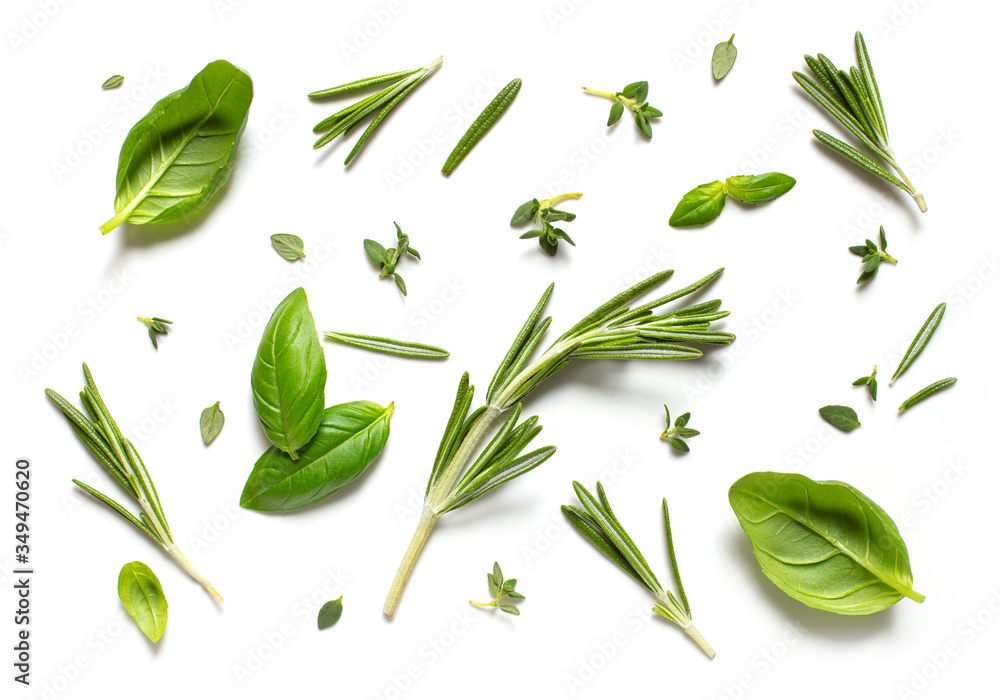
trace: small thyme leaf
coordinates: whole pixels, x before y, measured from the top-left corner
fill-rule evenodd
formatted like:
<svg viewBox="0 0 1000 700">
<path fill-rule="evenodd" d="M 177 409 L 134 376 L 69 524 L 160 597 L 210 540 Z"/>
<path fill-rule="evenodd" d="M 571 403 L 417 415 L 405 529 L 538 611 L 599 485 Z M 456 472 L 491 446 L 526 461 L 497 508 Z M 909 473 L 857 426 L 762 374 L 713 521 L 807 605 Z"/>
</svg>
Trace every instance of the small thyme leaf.
<svg viewBox="0 0 1000 700">
<path fill-rule="evenodd" d="M 730 71 L 734 64 L 737 56 L 737 49 L 733 43 L 735 35 L 734 33 L 728 41 L 717 44 L 713 52 L 712 61 L 712 70 L 715 80 L 721 80 Z"/>
<path fill-rule="evenodd" d="M 317 620 L 318 629 L 321 630 L 327 629 L 333 626 L 338 622 L 342 615 L 343 609 L 342 596 L 337 599 L 326 602 L 319 610 Z"/>
<path fill-rule="evenodd" d="M 200 429 L 202 438 L 205 445 L 209 444 L 216 438 L 223 428 L 225 418 L 223 413 L 220 408 L 220 402 L 216 402 L 215 404 L 204 409 L 200 418 Z"/>
<path fill-rule="evenodd" d="M 870 375 L 859 378 L 852 383 L 852 386 L 867 386 L 872 401 L 877 401 L 877 382 L 876 378 L 877 370 L 877 364 L 873 369 Z"/>
<path fill-rule="evenodd" d="M 828 405 L 819 409 L 820 416 L 827 422 L 842 431 L 846 432 L 850 432 L 861 426 L 856 413 L 852 408 L 846 406 L 836 405 Z"/>
<path fill-rule="evenodd" d="M 105 81 L 102 85 L 102 89 L 105 90 L 113 89 L 121 86 L 124 80 L 124 76 L 120 75 L 113 75 Z"/>
<path fill-rule="evenodd" d="M 280 233 L 269 236 L 275 250 L 284 258 L 290 261 L 294 261 L 300 258 L 305 258 L 304 247 L 302 239 L 297 235 L 285 233 Z"/>
</svg>

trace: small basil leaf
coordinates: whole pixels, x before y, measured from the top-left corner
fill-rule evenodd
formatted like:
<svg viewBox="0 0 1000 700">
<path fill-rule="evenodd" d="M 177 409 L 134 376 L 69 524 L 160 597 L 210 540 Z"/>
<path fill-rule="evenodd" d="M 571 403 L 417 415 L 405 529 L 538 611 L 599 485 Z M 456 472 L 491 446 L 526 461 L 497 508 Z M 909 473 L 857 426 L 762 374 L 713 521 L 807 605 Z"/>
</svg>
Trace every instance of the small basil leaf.
<svg viewBox="0 0 1000 700">
<path fill-rule="evenodd" d="M 340 598 L 326 602 L 321 608 L 318 614 L 317 622 L 319 630 L 323 630 L 331 627 L 337 623 L 341 617 L 343 612 L 342 595 Z"/>
<path fill-rule="evenodd" d="M 296 235 L 284 233 L 270 235 L 270 239 L 275 250 L 284 258 L 291 261 L 306 257 L 304 250 L 304 245 L 302 239 Z"/>
<path fill-rule="evenodd" d="M 850 432 L 861 426 L 856 413 L 852 408 L 846 406 L 836 405 L 828 405 L 819 409 L 820 416 L 827 422 L 842 431 L 846 432 Z"/>
<path fill-rule="evenodd" d="M 203 410 L 200 419 L 200 429 L 202 438 L 205 445 L 210 444 L 221 431 L 223 427 L 225 418 L 223 413 L 220 408 L 220 402 L 216 402 L 213 406 L 208 407 Z"/>
<path fill-rule="evenodd" d="M 300 287 L 292 291 L 275 309 L 263 333 L 252 368 L 251 383 L 254 403 L 262 428 L 272 444 L 295 459 L 299 448 L 307 444 L 316 432 L 323 418 L 324 395 L 327 373 L 325 358 L 304 290 Z"/>
<path fill-rule="evenodd" d="M 122 566 L 118 581 L 118 594 L 127 612 L 135 621 L 144 634 L 154 643 L 160 639 L 166 627 L 168 605 L 159 580 L 146 564 L 135 561 Z"/>
<path fill-rule="evenodd" d="M 242 507 L 258 511 L 285 512 L 299 509 L 321 501 L 360 476 L 376 459 L 386 444 L 390 430 L 390 417 L 395 405 L 384 407 L 369 401 L 355 401 L 326 408 L 315 436 L 300 452 L 297 460 L 293 460 L 285 453 L 272 446 L 257 461 L 245 485 L 240 501 Z"/>
<path fill-rule="evenodd" d="M 676 207 L 669 220 L 669 225 L 675 227 L 702 225 L 714 220 L 720 214 L 725 202 L 727 195 L 726 187 L 719 180 L 714 182 L 701 185 L 686 193 Z"/>
<path fill-rule="evenodd" d="M 788 192 L 796 183 L 795 179 L 782 173 L 772 172 L 759 175 L 740 175 L 727 178 L 726 183 L 726 189 L 733 197 L 745 203 L 756 204 L 770 202 Z"/>
</svg>

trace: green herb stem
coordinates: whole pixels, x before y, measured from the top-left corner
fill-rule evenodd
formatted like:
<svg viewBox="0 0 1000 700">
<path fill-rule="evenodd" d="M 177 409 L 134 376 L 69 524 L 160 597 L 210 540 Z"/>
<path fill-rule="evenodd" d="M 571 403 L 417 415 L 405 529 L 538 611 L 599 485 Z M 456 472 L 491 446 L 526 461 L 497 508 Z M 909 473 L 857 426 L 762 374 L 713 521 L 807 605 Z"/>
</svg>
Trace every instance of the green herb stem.
<svg viewBox="0 0 1000 700">
<path fill-rule="evenodd" d="M 408 546 L 398 569 L 384 605 L 383 611 L 389 618 L 393 617 L 398 606 L 404 588 L 419 556 L 439 516 L 429 504 L 425 504 L 420 520 Z"/>
</svg>

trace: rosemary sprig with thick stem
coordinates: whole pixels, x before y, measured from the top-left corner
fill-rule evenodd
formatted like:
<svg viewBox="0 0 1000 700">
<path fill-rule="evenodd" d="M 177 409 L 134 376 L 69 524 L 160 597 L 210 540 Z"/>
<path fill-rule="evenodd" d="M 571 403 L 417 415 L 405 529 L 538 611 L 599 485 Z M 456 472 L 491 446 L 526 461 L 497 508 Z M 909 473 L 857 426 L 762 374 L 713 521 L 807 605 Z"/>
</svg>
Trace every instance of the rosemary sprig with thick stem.
<svg viewBox="0 0 1000 700">
<path fill-rule="evenodd" d="M 346 136 L 357 127 L 360 122 L 373 113 L 377 113 L 350 152 L 345 161 L 345 165 L 349 164 L 358 153 L 381 122 L 400 100 L 442 65 L 444 57 L 439 57 L 420 68 L 381 75 L 350 82 L 335 87 L 309 93 L 308 97 L 315 99 L 337 96 L 352 91 L 388 82 L 392 84 L 319 122 L 314 128 L 314 132 L 325 132 L 315 143 L 313 148 L 318 149 L 326 145 L 339 135 Z"/>
<path fill-rule="evenodd" d="M 897 173 L 897 177 L 879 163 L 852 146 L 818 129 L 812 131 L 814 136 L 822 143 L 862 168 L 911 195 L 921 212 L 927 212 L 924 197 L 907 177 L 890 146 L 884 107 L 862 34 L 856 31 L 855 46 L 859 68 L 852 66 L 848 72 L 839 69 L 822 53 L 815 58 L 807 55 L 804 60 L 817 80 L 815 80 L 798 71 L 793 72 L 793 77 L 806 93 L 828 112 L 853 136 Z"/>
<path fill-rule="evenodd" d="M 97 460 L 105 469 L 140 506 L 139 518 L 107 495 L 78 480 L 72 480 L 77 486 L 106 505 L 157 543 L 173 557 L 189 575 L 199 583 L 220 603 L 223 599 L 206 577 L 199 572 L 181 551 L 175 542 L 154 485 L 145 466 L 131 442 L 123 436 L 99 393 L 88 366 L 83 363 L 86 385 L 80 393 L 81 401 L 90 418 L 70 404 L 66 399 L 51 389 L 46 389 L 46 394 L 66 416 L 76 434 Z"/>
<path fill-rule="evenodd" d="M 681 627 L 711 659 L 715 657 L 715 651 L 693 624 L 691 610 L 681 580 L 674 550 L 668 507 L 666 497 L 662 502 L 669 559 L 678 591 L 677 595 L 662 587 L 638 548 L 624 529 L 612 510 L 601 482 L 597 482 L 598 499 L 578 482 L 574 481 L 572 485 L 584 509 L 565 505 L 560 508 L 572 525 L 612 561 L 654 595 L 657 599 L 653 606 L 653 611 Z"/>
<path fill-rule="evenodd" d="M 522 402 L 532 391 L 575 359 L 627 359 L 680 360 L 700 358 L 703 352 L 684 343 L 729 344 L 735 338 L 732 334 L 710 329 L 711 322 L 728 316 L 728 311 L 720 311 L 721 300 L 703 302 L 657 315 L 654 310 L 703 289 L 723 272 L 721 268 L 693 284 L 633 308 L 626 304 L 672 277 L 672 269 L 657 273 L 604 303 L 564 333 L 536 359 L 532 358 L 552 320 L 541 316 L 555 285 L 550 285 L 526 321 L 499 366 L 486 393 L 486 404 L 470 413 L 474 391 L 467 372 L 460 381 L 454 406 L 432 467 L 420 520 L 403 558 L 385 603 L 384 614 L 393 617 L 403 590 L 422 549 L 440 516 L 470 503 L 496 487 L 535 468 L 554 453 L 555 447 L 543 447 L 521 457 L 521 453 L 541 429 L 534 416 L 518 424 Z M 511 414 L 484 448 L 480 448 L 495 420 L 508 409 Z"/>
</svg>

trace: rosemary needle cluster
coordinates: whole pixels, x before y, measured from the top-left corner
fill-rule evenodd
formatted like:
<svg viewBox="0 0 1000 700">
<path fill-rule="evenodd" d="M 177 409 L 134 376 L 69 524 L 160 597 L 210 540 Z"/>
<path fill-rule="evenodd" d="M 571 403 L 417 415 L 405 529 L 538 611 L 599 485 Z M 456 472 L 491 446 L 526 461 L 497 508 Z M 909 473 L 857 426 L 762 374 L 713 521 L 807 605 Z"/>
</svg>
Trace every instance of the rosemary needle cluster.
<svg viewBox="0 0 1000 700">
<path fill-rule="evenodd" d="M 715 656 L 715 651 L 693 624 L 691 610 L 681 580 L 675 556 L 667 502 L 665 497 L 662 502 L 669 558 L 678 590 L 677 595 L 662 587 L 638 548 L 624 529 L 612 510 L 601 482 L 597 482 L 598 499 L 579 483 L 574 481 L 573 486 L 583 508 L 562 505 L 562 510 L 573 526 L 625 572 L 651 592 L 657 599 L 653 606 L 653 611 L 681 627 L 711 659 Z"/>
<path fill-rule="evenodd" d="M 380 75 L 350 82 L 334 87 L 309 93 L 308 97 L 317 99 L 337 96 L 352 91 L 391 82 L 389 86 L 339 111 L 318 123 L 314 128 L 314 132 L 325 132 L 315 143 L 313 148 L 318 149 L 326 145 L 339 135 L 346 136 L 357 127 L 360 122 L 373 113 L 377 113 L 362 134 L 345 160 L 345 165 L 349 164 L 358 153 L 381 122 L 396 105 L 400 101 L 412 90 L 442 65 L 444 57 L 438 57 L 422 67 L 415 69 Z"/>
<path fill-rule="evenodd" d="M 535 359 L 535 351 L 551 324 L 551 317 L 541 317 L 555 285 L 550 285 L 526 321 L 499 366 L 487 390 L 486 403 L 470 413 L 474 391 L 466 372 L 459 383 L 456 399 L 431 470 L 420 521 L 403 558 L 385 603 L 384 613 L 392 618 L 415 562 L 440 515 L 467 505 L 500 485 L 537 467 L 555 453 L 555 447 L 545 447 L 520 455 L 541 429 L 536 415 L 520 422 L 521 402 L 540 385 L 575 359 L 612 359 L 683 360 L 700 358 L 703 352 L 684 343 L 730 344 L 735 336 L 709 328 L 711 322 L 728 316 L 728 312 L 719 310 L 721 300 L 703 302 L 657 315 L 654 310 L 698 291 L 721 275 L 721 268 L 697 282 L 632 309 L 626 304 L 672 277 L 672 269 L 657 273 L 604 303 L 564 333 Z M 484 448 L 479 448 L 495 420 L 508 410 L 511 414 Z"/>
<path fill-rule="evenodd" d="M 181 551 L 175 542 L 150 475 L 131 441 L 125 438 L 107 408 L 96 386 L 88 366 L 84 363 L 83 368 L 87 384 L 80 393 L 81 401 L 90 417 L 81 412 L 55 391 L 46 388 L 46 394 L 63 412 L 69 420 L 75 433 L 98 461 L 140 507 L 138 518 L 116 501 L 79 480 L 73 480 L 77 486 L 106 505 L 157 543 L 175 559 L 187 573 L 205 588 L 220 603 L 223 599 L 207 578 L 196 569 Z"/>
<path fill-rule="evenodd" d="M 818 83 L 799 71 L 793 72 L 793 77 L 803 90 L 876 156 L 890 166 L 899 176 L 893 174 L 879 163 L 852 146 L 818 129 L 812 131 L 814 136 L 823 144 L 878 177 L 910 194 L 921 212 L 926 212 L 927 208 L 923 195 L 918 191 L 902 169 L 889 143 L 885 111 L 862 34 L 856 31 L 855 46 L 859 68 L 851 66 L 849 73 L 837 68 L 830 59 L 821 54 L 803 57 Z"/>
</svg>

